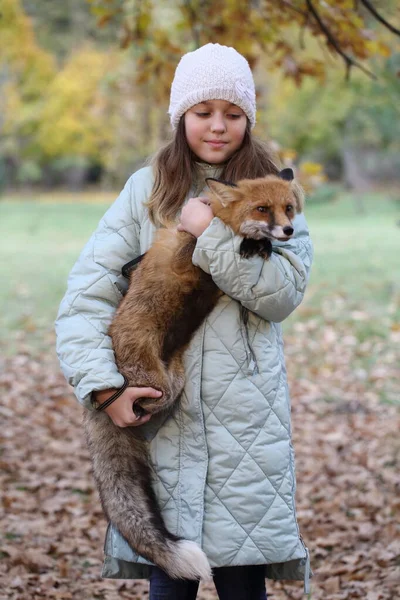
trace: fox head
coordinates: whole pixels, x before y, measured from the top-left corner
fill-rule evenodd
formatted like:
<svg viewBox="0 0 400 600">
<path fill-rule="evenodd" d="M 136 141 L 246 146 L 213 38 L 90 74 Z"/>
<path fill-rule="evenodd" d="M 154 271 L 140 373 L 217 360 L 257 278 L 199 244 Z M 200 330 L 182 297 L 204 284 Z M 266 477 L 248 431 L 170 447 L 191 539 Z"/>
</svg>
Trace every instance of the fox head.
<svg viewBox="0 0 400 600">
<path fill-rule="evenodd" d="M 304 193 L 301 187 L 294 181 L 292 169 L 285 169 L 276 175 L 269 175 L 263 178 L 242 180 L 235 184 L 220 181 L 216 179 L 208 178 L 207 182 L 211 191 L 208 195 L 213 213 L 231 227 L 235 233 L 245 238 L 258 239 L 267 238 L 285 241 L 291 238 L 294 232 L 293 223 L 294 216 L 303 210 L 304 200 Z"/>
</svg>

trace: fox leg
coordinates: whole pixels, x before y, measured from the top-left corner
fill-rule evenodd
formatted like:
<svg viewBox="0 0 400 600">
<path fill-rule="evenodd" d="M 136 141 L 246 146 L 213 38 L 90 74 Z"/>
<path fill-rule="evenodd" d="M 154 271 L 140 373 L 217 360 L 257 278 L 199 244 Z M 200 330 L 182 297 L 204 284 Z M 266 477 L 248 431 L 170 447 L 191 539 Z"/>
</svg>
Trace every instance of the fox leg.
<svg viewBox="0 0 400 600">
<path fill-rule="evenodd" d="M 185 376 L 183 364 L 183 352 L 177 352 L 170 361 L 167 368 L 162 368 L 162 375 L 156 378 L 157 380 L 148 384 L 163 392 L 163 396 L 159 398 L 141 398 L 134 404 L 133 409 L 137 416 L 141 416 L 148 413 L 153 414 L 163 411 L 169 410 L 182 392 L 185 382 Z M 148 374 L 149 379 L 152 380 L 151 375 Z"/>
</svg>

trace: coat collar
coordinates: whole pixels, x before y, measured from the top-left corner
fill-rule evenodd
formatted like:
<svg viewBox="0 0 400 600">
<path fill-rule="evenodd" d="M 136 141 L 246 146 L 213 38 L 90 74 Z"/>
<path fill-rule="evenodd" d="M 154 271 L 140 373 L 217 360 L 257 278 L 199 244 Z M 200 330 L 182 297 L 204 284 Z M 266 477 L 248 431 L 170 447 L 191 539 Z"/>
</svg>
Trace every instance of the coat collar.
<svg viewBox="0 0 400 600">
<path fill-rule="evenodd" d="M 196 162 L 196 171 L 194 179 L 194 185 L 193 187 L 195 195 L 198 195 L 204 192 L 208 189 L 206 182 L 206 179 L 210 177 L 213 178 L 219 178 L 222 172 L 223 167 L 219 165 L 210 164 L 203 162 Z"/>
</svg>

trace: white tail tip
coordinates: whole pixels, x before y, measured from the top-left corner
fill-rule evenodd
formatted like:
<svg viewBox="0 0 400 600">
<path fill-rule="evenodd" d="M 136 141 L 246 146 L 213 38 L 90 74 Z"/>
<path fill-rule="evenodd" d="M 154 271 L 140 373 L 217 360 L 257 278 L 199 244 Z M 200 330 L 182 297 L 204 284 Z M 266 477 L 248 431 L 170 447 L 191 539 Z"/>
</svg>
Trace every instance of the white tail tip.
<svg viewBox="0 0 400 600">
<path fill-rule="evenodd" d="M 170 547 L 171 553 L 168 562 L 168 566 L 164 567 L 170 577 L 178 579 L 191 579 L 196 580 L 201 579 L 206 581 L 212 578 L 211 568 L 207 558 L 203 551 L 195 542 L 187 540 L 178 540 L 180 541 L 170 543 Z"/>
</svg>

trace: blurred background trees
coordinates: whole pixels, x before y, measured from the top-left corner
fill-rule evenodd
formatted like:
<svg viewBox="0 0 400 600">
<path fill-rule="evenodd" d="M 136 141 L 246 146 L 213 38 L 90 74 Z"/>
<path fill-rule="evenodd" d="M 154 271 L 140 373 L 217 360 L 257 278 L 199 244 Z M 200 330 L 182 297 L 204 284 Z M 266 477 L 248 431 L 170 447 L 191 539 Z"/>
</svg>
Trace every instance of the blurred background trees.
<svg viewBox="0 0 400 600">
<path fill-rule="evenodd" d="M 255 133 L 272 141 L 285 163 L 296 163 L 303 176 L 316 182 L 328 179 L 343 182 L 356 189 L 397 180 L 400 166 L 400 93 L 400 47 L 397 27 L 399 10 L 393 0 L 383 0 L 372 3 L 349 0 L 306 1 L 238 0 L 187 0 L 179 2 L 140 0 L 0 0 L 0 178 L 3 187 L 65 185 L 77 189 L 89 184 L 117 187 L 170 135 L 167 113 L 169 90 L 175 67 L 182 54 L 210 41 L 234 46 L 245 55 L 254 70 L 258 96 L 258 122 Z"/>
</svg>

